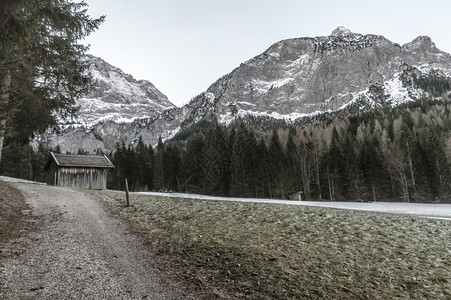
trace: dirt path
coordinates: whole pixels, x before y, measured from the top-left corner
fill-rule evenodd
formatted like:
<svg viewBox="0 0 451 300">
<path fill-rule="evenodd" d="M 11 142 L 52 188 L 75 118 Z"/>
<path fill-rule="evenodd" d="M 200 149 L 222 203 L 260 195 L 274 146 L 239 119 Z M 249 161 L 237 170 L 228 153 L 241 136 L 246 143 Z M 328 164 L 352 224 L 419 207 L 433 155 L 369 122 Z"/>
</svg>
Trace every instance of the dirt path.
<svg viewBox="0 0 451 300">
<path fill-rule="evenodd" d="M 193 299 L 195 297 L 187 295 L 183 288 L 167 279 L 155 268 L 138 240 L 127 232 L 124 226 L 105 212 L 101 204 L 79 191 L 57 187 L 19 182 L 11 183 L 23 192 L 32 211 L 33 220 L 30 224 L 33 228 L 19 239 L 11 241 L 9 245 L 12 255 L 0 264 L 0 299 Z"/>
</svg>

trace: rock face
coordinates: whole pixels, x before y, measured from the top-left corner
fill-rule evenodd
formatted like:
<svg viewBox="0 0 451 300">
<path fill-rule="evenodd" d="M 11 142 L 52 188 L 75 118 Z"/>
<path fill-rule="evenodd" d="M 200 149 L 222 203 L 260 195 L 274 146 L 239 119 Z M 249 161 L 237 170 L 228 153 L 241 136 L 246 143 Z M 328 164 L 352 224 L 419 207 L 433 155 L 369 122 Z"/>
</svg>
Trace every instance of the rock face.
<svg viewBox="0 0 451 300">
<path fill-rule="evenodd" d="M 80 147 L 89 151 L 98 147 L 111 150 L 116 142 L 124 140 L 126 144 L 135 142 L 141 134 L 145 142 L 155 144 L 159 136 L 166 138 L 204 118 L 216 117 L 221 122 L 227 124 L 238 117 L 260 116 L 293 121 L 302 117 L 349 108 L 366 109 L 384 105 L 396 105 L 428 95 L 415 84 L 414 78 L 433 76 L 451 77 L 451 55 L 437 49 L 429 37 L 422 36 L 402 46 L 392 42 L 382 36 L 370 34 L 366 35 L 354 33 L 343 27 L 337 27 L 330 36 L 291 39 L 278 42 L 261 54 L 245 62 L 210 86 L 206 91 L 181 108 L 176 108 L 148 82 L 141 82 L 141 87 L 147 87 L 145 93 L 136 92 L 132 88 L 115 90 L 110 86 L 127 86 L 129 75 L 116 76 L 113 71 L 103 72 L 97 71 L 97 65 L 109 65 L 99 59 L 94 59 L 95 65 L 94 74 L 100 87 L 95 94 L 81 101 L 82 111 L 80 118 L 88 125 L 83 128 L 66 128 L 61 135 L 51 137 L 52 143 L 59 143 L 64 151 L 76 152 Z M 91 111 L 90 106 L 103 98 L 104 107 L 96 106 L 96 110 Z M 127 112 L 127 117 L 109 111 L 112 107 L 121 112 Z M 149 106 L 147 99 L 159 98 Z M 110 120 L 98 123 L 94 120 Z M 123 118 L 134 121 L 122 122 Z M 108 118 L 101 117 L 105 111 Z"/>
<path fill-rule="evenodd" d="M 237 116 L 254 115 L 261 115 L 294 120 L 307 115 L 339 110 L 355 102 L 365 98 L 370 106 L 381 104 L 394 104 L 415 99 L 423 93 L 415 87 L 403 84 L 401 78 L 404 73 L 412 68 L 421 76 L 427 76 L 432 71 L 436 70 L 443 76 L 451 75 L 451 56 L 437 49 L 428 37 L 420 37 L 403 46 L 393 43 L 382 36 L 355 34 L 341 26 L 325 37 L 291 39 L 276 43 L 263 53 L 246 62 L 216 82 L 203 94 L 194 99 L 187 107 L 193 120 L 197 120 L 201 115 L 199 111 L 205 111 L 205 106 L 210 106 L 223 123 L 227 123 Z M 374 97 L 373 91 L 375 87 L 384 97 Z"/>
<path fill-rule="evenodd" d="M 152 83 L 146 80 L 135 80 L 132 76 L 109 64 L 100 58 L 89 55 L 92 66 L 92 74 L 96 83 L 96 88 L 89 94 L 85 97 L 79 100 L 80 110 L 78 119 L 72 120 L 62 120 L 62 124 L 77 124 L 85 126 L 91 126 L 100 122 L 113 121 L 120 123 L 130 123 L 137 119 L 150 118 L 156 117 L 164 111 L 175 107 L 164 94 L 159 91 Z"/>
<path fill-rule="evenodd" d="M 177 107 L 169 101 L 166 95 L 162 93 L 150 82 L 146 80 L 136 80 L 130 75 L 125 73 L 120 69 L 109 64 L 100 58 L 88 54 L 92 66 L 91 70 L 95 83 L 95 89 L 84 97 L 77 101 L 80 109 L 76 118 L 60 120 L 61 133 L 57 134 L 52 132 L 38 136 L 35 142 L 42 142 L 53 147 L 59 145 L 63 152 L 69 151 L 75 153 L 80 149 L 94 151 L 99 148 L 110 151 L 115 147 L 116 143 L 124 140 L 127 144 L 133 141 L 133 128 L 138 127 L 142 124 L 163 117 L 167 111 L 173 110 Z"/>
</svg>

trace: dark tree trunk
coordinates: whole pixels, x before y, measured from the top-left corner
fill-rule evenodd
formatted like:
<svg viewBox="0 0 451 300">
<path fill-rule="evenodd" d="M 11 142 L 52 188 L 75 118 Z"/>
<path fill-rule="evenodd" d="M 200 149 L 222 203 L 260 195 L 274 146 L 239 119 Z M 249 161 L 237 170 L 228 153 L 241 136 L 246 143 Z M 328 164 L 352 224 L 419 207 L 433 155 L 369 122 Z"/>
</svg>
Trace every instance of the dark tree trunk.
<svg viewBox="0 0 451 300">
<path fill-rule="evenodd" d="M 11 75 L 8 73 L 2 80 L 0 84 L 0 107 L 5 107 L 6 109 L 9 99 L 9 92 L 11 84 Z M 7 111 L 5 111 L 0 114 L 0 163 L 1 161 L 3 147 L 3 143 L 5 134 L 5 129 L 7 117 Z"/>
</svg>

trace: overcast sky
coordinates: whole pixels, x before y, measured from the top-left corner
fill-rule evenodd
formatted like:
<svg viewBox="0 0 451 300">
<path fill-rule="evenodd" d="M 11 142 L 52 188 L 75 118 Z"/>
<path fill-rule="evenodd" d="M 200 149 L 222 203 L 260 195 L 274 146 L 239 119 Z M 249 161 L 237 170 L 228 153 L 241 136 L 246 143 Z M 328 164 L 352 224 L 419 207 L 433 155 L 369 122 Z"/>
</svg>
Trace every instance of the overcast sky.
<svg viewBox="0 0 451 300">
<path fill-rule="evenodd" d="M 274 43 L 287 38 L 325 36 L 329 35 L 338 26 L 344 26 L 356 33 L 382 35 L 394 42 L 401 44 L 409 42 L 419 35 L 429 35 L 438 48 L 451 53 L 451 0 L 379 0 L 375 1 L 357 0 L 279 0 L 275 1 L 259 0 L 84 0 L 89 5 L 88 12 L 92 17 L 106 16 L 106 20 L 99 29 L 85 41 L 91 45 L 89 53 L 98 56 L 136 78 L 149 80 L 176 105 L 180 106 L 188 102 L 191 98 L 204 91 L 220 77 L 231 71 L 245 61 L 263 52 Z"/>
</svg>

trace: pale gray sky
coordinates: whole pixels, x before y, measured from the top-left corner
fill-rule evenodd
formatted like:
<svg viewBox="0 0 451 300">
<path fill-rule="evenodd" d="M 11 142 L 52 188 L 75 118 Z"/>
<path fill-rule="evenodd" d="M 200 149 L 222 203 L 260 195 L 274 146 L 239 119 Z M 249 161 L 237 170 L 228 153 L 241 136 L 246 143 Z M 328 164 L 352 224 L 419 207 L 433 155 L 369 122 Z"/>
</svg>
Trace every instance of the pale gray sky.
<svg viewBox="0 0 451 300">
<path fill-rule="evenodd" d="M 447 0 L 347 0 L 280 0 L 274 1 L 258 0 L 84 0 L 89 5 L 88 12 L 92 17 L 106 16 L 106 22 L 86 40 L 91 46 L 89 53 L 98 56 L 136 78 L 149 80 L 176 105 L 180 106 L 188 102 L 191 98 L 204 91 L 217 79 L 231 71 L 245 61 L 263 52 L 274 43 L 287 38 L 325 36 L 329 35 L 337 26 L 344 26 L 356 33 L 382 35 L 394 42 L 401 44 L 408 42 L 420 35 L 429 35 L 438 48 L 449 53 L 451 52 L 451 1 Z"/>
</svg>

